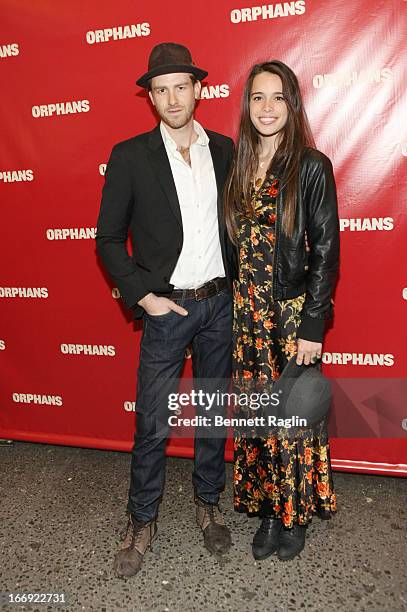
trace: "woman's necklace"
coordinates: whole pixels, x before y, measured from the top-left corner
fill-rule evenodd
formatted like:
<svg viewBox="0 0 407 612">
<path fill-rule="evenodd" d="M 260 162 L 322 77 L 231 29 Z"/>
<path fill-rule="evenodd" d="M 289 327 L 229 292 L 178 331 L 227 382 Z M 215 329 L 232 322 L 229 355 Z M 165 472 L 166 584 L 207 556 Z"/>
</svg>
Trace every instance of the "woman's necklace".
<svg viewBox="0 0 407 612">
<path fill-rule="evenodd" d="M 254 183 L 256 191 L 259 189 L 264 181 L 270 162 L 273 156 L 273 153 L 267 156 L 262 158 L 258 157 L 258 167 L 256 173 Z"/>
<path fill-rule="evenodd" d="M 261 159 L 259 155 L 258 163 L 258 167 L 263 170 L 266 166 L 267 169 L 269 165 L 272 158 L 274 154 L 274 152 L 273 152 L 262 158 Z"/>
</svg>

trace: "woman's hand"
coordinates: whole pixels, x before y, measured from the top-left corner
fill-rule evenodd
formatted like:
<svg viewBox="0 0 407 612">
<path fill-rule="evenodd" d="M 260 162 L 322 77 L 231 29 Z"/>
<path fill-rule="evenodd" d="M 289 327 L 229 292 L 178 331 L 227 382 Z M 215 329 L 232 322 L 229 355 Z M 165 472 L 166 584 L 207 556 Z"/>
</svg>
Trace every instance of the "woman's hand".
<svg viewBox="0 0 407 612">
<path fill-rule="evenodd" d="M 297 346 L 298 348 L 296 361 L 297 365 L 315 363 L 322 355 L 322 343 L 313 342 L 299 338 L 297 341 Z"/>
</svg>

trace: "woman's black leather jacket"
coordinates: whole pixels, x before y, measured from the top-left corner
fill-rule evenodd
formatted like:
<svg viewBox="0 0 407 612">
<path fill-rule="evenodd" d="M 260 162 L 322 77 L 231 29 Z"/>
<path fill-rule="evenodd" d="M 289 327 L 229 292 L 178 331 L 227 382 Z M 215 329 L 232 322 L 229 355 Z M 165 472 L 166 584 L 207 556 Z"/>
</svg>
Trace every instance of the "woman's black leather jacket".
<svg viewBox="0 0 407 612">
<path fill-rule="evenodd" d="M 300 168 L 300 181 L 293 236 L 289 238 L 282 232 L 281 223 L 284 204 L 285 189 L 281 188 L 277 201 L 276 235 L 273 264 L 272 292 L 274 300 L 284 300 L 294 298 L 305 293 L 305 300 L 301 314 L 301 323 L 296 337 L 322 343 L 326 320 L 333 316 L 333 304 L 331 297 L 335 286 L 339 265 L 339 224 L 335 183 L 331 161 L 317 149 L 305 148 Z M 306 250 L 306 237 L 309 246 Z M 237 264 L 234 268 L 237 274 Z"/>
</svg>

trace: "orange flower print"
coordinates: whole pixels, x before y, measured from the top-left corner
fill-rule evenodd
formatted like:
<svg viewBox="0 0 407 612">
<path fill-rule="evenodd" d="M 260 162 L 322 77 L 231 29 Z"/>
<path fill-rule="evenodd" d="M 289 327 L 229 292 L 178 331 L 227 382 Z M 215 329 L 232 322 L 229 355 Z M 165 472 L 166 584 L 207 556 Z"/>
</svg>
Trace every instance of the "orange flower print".
<svg viewBox="0 0 407 612">
<path fill-rule="evenodd" d="M 263 347 L 263 339 L 261 338 L 257 338 L 255 342 L 255 348 L 259 350 L 261 350 Z"/>
<path fill-rule="evenodd" d="M 253 486 L 251 482 L 249 481 L 248 481 L 245 486 L 246 490 L 248 490 L 252 489 Z"/>
<path fill-rule="evenodd" d="M 275 491 L 275 486 L 273 483 L 266 481 L 263 485 L 264 490 L 268 493 L 273 493 L 274 489 Z"/>
<path fill-rule="evenodd" d="M 275 187 L 271 186 L 268 190 L 268 194 L 270 197 L 274 197 L 278 194 L 278 190 Z"/>
<path fill-rule="evenodd" d="M 265 443 L 265 444 L 270 450 L 272 455 L 277 455 L 278 453 L 278 444 L 277 439 L 275 436 L 268 438 Z M 272 471 L 273 467 L 270 463 L 269 466 L 268 466 Z"/>
<path fill-rule="evenodd" d="M 250 464 L 256 461 L 259 451 L 259 449 L 258 448 L 254 448 L 251 452 L 247 453 L 247 462 Z"/>
<path fill-rule="evenodd" d="M 317 461 L 315 464 L 315 466 L 318 472 L 321 473 L 325 473 L 326 469 L 326 465 L 325 463 L 321 461 Z"/>
<path fill-rule="evenodd" d="M 283 521 L 286 526 L 291 522 L 291 518 L 293 513 L 293 508 L 292 499 L 291 497 L 284 503 Z M 284 519 L 288 519 L 287 521 Z"/>
<path fill-rule="evenodd" d="M 235 297 L 235 301 L 237 308 L 241 309 L 244 305 L 244 299 L 240 292 L 236 292 Z"/>
<path fill-rule="evenodd" d="M 269 319 L 265 319 L 267 320 L 264 320 L 263 324 L 266 330 L 271 330 L 274 326 L 273 322 Z"/>
<path fill-rule="evenodd" d="M 261 479 L 265 478 L 267 474 L 267 473 L 260 465 L 257 469 L 258 475 Z"/>
<path fill-rule="evenodd" d="M 273 367 L 272 374 L 272 380 L 275 381 L 279 379 L 280 375 L 280 373 L 274 368 Z"/>
<path fill-rule="evenodd" d="M 329 492 L 329 487 L 328 483 L 321 482 L 317 482 L 317 484 L 316 486 L 318 495 L 323 499 L 327 497 L 328 497 L 330 490 Z"/>
<path fill-rule="evenodd" d="M 284 526 L 288 527 L 289 526 L 291 522 L 291 518 L 288 514 L 284 513 L 282 514 L 282 518 Z"/>
<path fill-rule="evenodd" d="M 276 219 L 276 214 L 271 214 L 270 213 L 269 218 L 270 223 L 275 223 Z"/>
<path fill-rule="evenodd" d="M 258 311 L 254 311 L 252 317 L 253 317 L 253 321 L 257 322 L 258 321 L 261 319 L 261 315 Z M 254 308 L 254 304 L 253 302 L 253 306 Z"/>
<path fill-rule="evenodd" d="M 311 465 L 312 463 L 312 449 L 309 447 L 308 446 L 305 450 L 305 461 L 306 465 Z"/>
<path fill-rule="evenodd" d="M 256 236 L 255 230 L 252 227 L 251 232 L 250 239 L 253 245 L 256 246 L 260 243 L 259 242 Z"/>
<path fill-rule="evenodd" d="M 243 370 L 243 378 L 246 379 L 252 379 L 253 377 L 253 376 L 252 372 L 251 372 L 247 370 Z"/>
<path fill-rule="evenodd" d="M 290 357 L 294 356 L 297 352 L 297 342 L 295 339 L 291 338 L 292 339 L 287 339 L 284 345 L 283 349 L 285 354 L 289 357 Z"/>
<path fill-rule="evenodd" d="M 236 483 L 240 481 L 241 479 L 242 481 L 242 474 L 240 473 L 236 470 L 235 469 L 234 475 L 234 479 Z"/>
</svg>

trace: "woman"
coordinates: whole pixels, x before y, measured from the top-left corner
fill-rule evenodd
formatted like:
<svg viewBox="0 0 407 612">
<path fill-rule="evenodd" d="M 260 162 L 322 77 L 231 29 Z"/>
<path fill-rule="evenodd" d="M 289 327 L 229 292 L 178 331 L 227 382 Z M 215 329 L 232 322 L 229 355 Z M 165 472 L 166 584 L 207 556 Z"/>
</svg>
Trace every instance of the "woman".
<svg viewBox="0 0 407 612">
<path fill-rule="evenodd" d="M 335 185 L 331 162 L 324 154 L 316 150 L 304 108 L 297 79 L 293 71 L 279 60 L 254 65 L 245 86 L 238 146 L 225 197 L 226 222 L 230 238 L 236 246 L 237 267 L 234 285 L 234 382 L 241 389 L 250 384 L 264 389 L 279 377 L 288 360 L 296 355 L 297 364 L 312 364 L 321 358 L 325 322 L 331 317 L 332 305 L 331 297 L 337 276 L 339 253 L 339 228 Z M 276 551 L 281 560 L 292 559 L 304 549 L 306 528 L 314 514 L 327 519 L 336 509 L 336 499 L 332 481 L 326 423 L 322 421 L 312 428 L 274 430 L 261 434 L 235 433 L 235 506 L 237 510 L 260 515 L 262 522 L 253 539 L 253 554 L 256 559 L 264 559 Z"/>
</svg>

